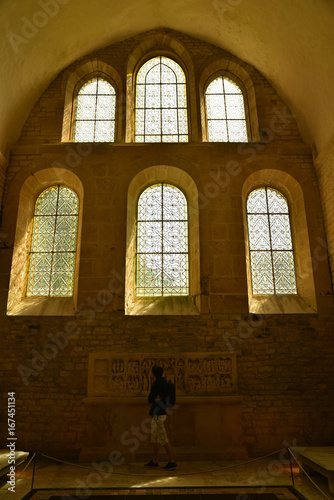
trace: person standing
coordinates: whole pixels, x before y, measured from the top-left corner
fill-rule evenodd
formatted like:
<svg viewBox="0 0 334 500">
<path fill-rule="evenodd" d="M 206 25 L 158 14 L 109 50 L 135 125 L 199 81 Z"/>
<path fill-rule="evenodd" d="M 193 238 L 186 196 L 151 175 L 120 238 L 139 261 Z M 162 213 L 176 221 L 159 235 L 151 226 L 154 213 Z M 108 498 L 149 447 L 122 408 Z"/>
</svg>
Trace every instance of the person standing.
<svg viewBox="0 0 334 500">
<path fill-rule="evenodd" d="M 163 468 L 167 470 L 177 467 L 172 450 L 171 445 L 168 439 L 164 424 L 166 420 L 166 399 L 168 396 L 168 385 L 166 380 L 163 376 L 163 370 L 161 366 L 154 365 L 152 368 L 152 382 L 151 391 L 148 397 L 148 401 L 152 404 L 149 413 L 152 418 L 151 427 L 151 441 L 153 448 L 153 458 L 144 466 L 154 467 L 158 467 L 159 449 L 160 446 L 164 446 L 169 460 L 167 464 Z"/>
</svg>

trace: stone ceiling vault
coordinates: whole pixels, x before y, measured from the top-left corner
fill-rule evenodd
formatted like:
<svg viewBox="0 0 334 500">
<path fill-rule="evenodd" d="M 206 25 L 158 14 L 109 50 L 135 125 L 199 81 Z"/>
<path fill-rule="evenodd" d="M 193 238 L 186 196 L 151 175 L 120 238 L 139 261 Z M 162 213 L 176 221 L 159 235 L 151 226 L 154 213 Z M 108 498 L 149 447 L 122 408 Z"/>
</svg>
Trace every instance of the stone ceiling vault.
<svg viewBox="0 0 334 500">
<path fill-rule="evenodd" d="M 37 99 L 59 72 L 80 57 L 94 50 L 154 28 L 168 28 L 180 31 L 214 44 L 226 50 L 252 65 L 268 79 L 296 116 L 300 131 L 306 143 L 315 143 L 318 152 L 326 148 L 334 134 L 334 4 L 333 0 L 136 0 L 8 0 L 2 0 L 0 4 L 1 75 L 0 82 L 0 150 L 3 154 L 17 140 L 23 124 Z M 41 26 L 31 31 L 26 26 L 32 21 Z"/>
</svg>

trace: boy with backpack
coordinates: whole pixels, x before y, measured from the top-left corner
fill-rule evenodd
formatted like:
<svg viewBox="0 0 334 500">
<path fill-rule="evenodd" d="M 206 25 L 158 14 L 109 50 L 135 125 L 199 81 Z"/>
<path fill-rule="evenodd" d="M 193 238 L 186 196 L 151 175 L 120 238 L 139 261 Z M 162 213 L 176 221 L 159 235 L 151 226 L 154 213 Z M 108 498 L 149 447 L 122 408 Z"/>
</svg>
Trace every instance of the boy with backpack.
<svg viewBox="0 0 334 500">
<path fill-rule="evenodd" d="M 164 446 L 169 460 L 167 464 L 162 468 L 168 470 L 176 467 L 177 465 L 174 459 L 171 445 L 168 439 L 164 425 L 166 418 L 166 408 L 171 407 L 175 404 L 175 400 L 174 386 L 163 377 L 163 370 L 161 366 L 154 365 L 152 368 L 152 378 L 153 382 L 151 387 L 151 391 L 148 397 L 149 404 L 151 402 L 150 414 L 152 418 L 151 429 L 151 442 L 153 446 L 153 459 L 145 465 L 151 467 L 158 467 L 158 463 L 159 445 Z"/>
</svg>

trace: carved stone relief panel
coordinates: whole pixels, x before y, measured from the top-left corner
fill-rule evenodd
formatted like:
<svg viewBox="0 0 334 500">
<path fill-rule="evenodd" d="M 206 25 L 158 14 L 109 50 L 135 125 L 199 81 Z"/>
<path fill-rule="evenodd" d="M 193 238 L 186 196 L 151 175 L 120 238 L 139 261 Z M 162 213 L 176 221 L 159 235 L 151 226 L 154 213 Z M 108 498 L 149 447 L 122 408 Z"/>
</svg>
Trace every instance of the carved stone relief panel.
<svg viewBox="0 0 334 500">
<path fill-rule="evenodd" d="M 162 356 L 150 354 L 124 354 L 104 353 L 90 353 L 89 360 L 88 396 L 103 396 L 107 397 L 120 396 L 146 396 L 149 392 L 151 384 L 151 371 L 154 364 L 162 366 L 164 370 L 164 376 L 175 384 L 177 395 L 182 396 L 214 396 L 228 394 L 235 394 L 237 390 L 236 358 L 234 353 L 187 353 L 174 356 Z"/>
</svg>

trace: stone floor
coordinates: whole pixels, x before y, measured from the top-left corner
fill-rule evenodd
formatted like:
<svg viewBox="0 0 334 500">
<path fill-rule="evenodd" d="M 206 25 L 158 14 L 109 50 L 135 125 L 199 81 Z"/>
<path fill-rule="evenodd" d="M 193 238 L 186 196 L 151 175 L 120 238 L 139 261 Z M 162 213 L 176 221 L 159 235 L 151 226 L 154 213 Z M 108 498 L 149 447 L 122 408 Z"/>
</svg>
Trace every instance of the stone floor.
<svg viewBox="0 0 334 500">
<path fill-rule="evenodd" d="M 77 494 L 83 496 L 90 495 L 95 488 L 118 488 L 123 489 L 123 494 L 130 488 L 139 488 L 143 491 L 149 488 L 189 488 L 255 486 L 257 493 L 270 492 L 273 486 L 292 486 L 291 474 L 289 465 L 283 465 L 273 457 L 269 457 L 247 463 L 243 461 L 185 462 L 179 463 L 177 469 L 168 472 L 161 469 L 151 469 L 137 463 L 122 465 L 114 468 L 113 473 L 106 477 L 95 469 L 93 464 L 77 464 L 79 467 L 52 461 L 39 456 L 36 463 L 34 489 L 45 488 L 63 489 L 70 488 L 78 488 Z M 5 477 L 0 484 L 0 499 L 9 498 L 13 500 L 19 500 L 31 490 L 32 468 L 32 463 L 16 482 L 15 493 L 9 494 Z M 327 498 L 318 491 L 304 474 L 299 472 L 298 466 L 294 465 L 295 488 L 305 497 L 309 500 L 323 500 Z M 334 499 L 334 495 L 330 494 L 328 489 L 327 480 L 320 475 L 314 475 L 312 478 L 329 499 Z M 17 477 L 23 469 L 22 464 L 17 469 Z M 240 495 L 236 496 L 236 500 L 243 500 Z M 70 492 L 74 495 L 75 491 Z"/>
</svg>

